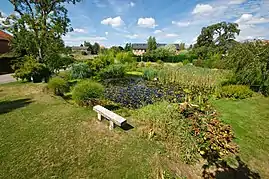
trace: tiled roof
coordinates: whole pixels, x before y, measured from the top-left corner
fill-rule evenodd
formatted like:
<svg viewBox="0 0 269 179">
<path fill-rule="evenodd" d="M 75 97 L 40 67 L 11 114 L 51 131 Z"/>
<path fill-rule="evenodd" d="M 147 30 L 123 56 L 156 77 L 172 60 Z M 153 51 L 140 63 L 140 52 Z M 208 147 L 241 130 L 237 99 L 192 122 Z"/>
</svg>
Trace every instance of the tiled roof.
<svg viewBox="0 0 269 179">
<path fill-rule="evenodd" d="M 0 31 L 0 39 L 9 40 L 13 37 L 9 34 L 1 30 Z"/>
<path fill-rule="evenodd" d="M 146 50 L 148 46 L 146 43 L 135 43 L 131 45 L 133 46 L 131 47 L 135 50 L 139 50 L 138 49 L 142 50 Z M 162 46 L 166 46 L 168 44 L 157 44 L 157 48 Z M 175 45 L 177 50 L 179 50 L 179 44 L 173 44 Z"/>
</svg>

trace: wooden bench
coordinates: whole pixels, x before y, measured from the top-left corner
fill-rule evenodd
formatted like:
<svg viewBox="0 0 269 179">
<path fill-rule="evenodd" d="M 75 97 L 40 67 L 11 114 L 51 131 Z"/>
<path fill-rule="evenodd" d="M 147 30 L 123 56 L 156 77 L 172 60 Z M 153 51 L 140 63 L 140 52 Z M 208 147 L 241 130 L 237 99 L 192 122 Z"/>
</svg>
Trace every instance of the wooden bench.
<svg viewBox="0 0 269 179">
<path fill-rule="evenodd" d="M 119 126 L 122 126 L 125 122 L 126 124 L 126 119 L 105 108 L 99 105 L 95 106 L 93 108 L 94 112 L 95 110 L 98 114 L 98 120 L 100 120 L 101 121 L 103 117 L 109 120 L 110 123 L 109 128 L 111 131 L 114 127 L 114 123 L 115 124 Z"/>
</svg>

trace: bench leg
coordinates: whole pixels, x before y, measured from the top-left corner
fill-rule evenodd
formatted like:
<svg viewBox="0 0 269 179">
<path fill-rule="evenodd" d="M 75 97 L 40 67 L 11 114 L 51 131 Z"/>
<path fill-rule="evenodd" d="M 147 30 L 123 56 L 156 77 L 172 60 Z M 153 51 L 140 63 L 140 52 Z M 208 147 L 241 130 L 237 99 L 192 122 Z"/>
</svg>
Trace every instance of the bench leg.
<svg viewBox="0 0 269 179">
<path fill-rule="evenodd" d="M 102 115 L 98 113 L 98 120 L 101 121 L 102 119 Z"/>
<path fill-rule="evenodd" d="M 111 121 L 109 121 L 109 129 L 111 130 L 115 129 L 113 128 L 115 127 L 113 122 Z"/>
</svg>

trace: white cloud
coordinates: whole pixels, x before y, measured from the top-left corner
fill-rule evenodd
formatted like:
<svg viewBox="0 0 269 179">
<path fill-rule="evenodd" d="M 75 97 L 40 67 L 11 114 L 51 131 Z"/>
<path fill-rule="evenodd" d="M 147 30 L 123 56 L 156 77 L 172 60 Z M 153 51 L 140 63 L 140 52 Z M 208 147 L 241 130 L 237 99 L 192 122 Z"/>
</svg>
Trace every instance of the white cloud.
<svg viewBox="0 0 269 179">
<path fill-rule="evenodd" d="M 239 26 L 241 30 L 239 37 L 238 35 L 236 39 L 236 40 L 240 41 L 248 39 L 258 39 L 267 37 L 267 38 L 269 37 L 269 33 L 268 29 L 264 27 L 260 27 L 253 25 L 241 25 Z"/>
<path fill-rule="evenodd" d="M 235 21 L 236 23 L 241 24 L 256 24 L 269 23 L 269 18 L 259 17 L 255 17 L 251 14 L 243 14 L 240 18 Z"/>
<path fill-rule="evenodd" d="M 182 22 L 172 21 L 172 24 L 176 25 L 180 27 L 186 27 L 190 25 L 190 22 Z"/>
<path fill-rule="evenodd" d="M 247 1 L 245 0 L 230 0 L 229 4 L 236 5 L 237 4 L 241 4 Z"/>
<path fill-rule="evenodd" d="M 192 14 L 209 14 L 213 12 L 214 10 L 214 9 L 211 5 L 207 4 L 197 4 L 195 8 L 193 9 Z"/>
<path fill-rule="evenodd" d="M 154 18 L 150 17 L 151 18 L 139 18 L 137 23 L 140 27 L 151 28 L 155 28 L 157 26 Z"/>
<path fill-rule="evenodd" d="M 105 32 L 105 35 L 108 35 L 108 32 Z"/>
<path fill-rule="evenodd" d="M 130 5 L 132 7 L 136 6 L 135 5 L 135 3 L 134 2 L 130 2 L 129 6 Z"/>
<path fill-rule="evenodd" d="M 161 30 L 156 30 L 155 29 L 154 34 L 158 34 L 164 32 Z"/>
<path fill-rule="evenodd" d="M 111 25 L 113 27 L 118 27 L 123 25 L 124 23 L 124 21 L 120 18 L 122 17 L 118 16 L 114 18 L 112 18 L 110 17 L 105 19 L 101 21 L 101 24 L 107 25 Z"/>
<path fill-rule="evenodd" d="M 132 34 L 134 35 L 126 35 L 125 37 L 129 38 L 130 39 L 135 39 L 139 36 L 136 34 Z"/>
<path fill-rule="evenodd" d="M 86 30 L 84 29 L 76 28 L 75 27 L 74 32 L 81 33 L 86 33 Z"/>
<path fill-rule="evenodd" d="M 169 33 L 164 36 L 168 37 L 178 37 L 180 35 L 173 33 Z"/>
</svg>

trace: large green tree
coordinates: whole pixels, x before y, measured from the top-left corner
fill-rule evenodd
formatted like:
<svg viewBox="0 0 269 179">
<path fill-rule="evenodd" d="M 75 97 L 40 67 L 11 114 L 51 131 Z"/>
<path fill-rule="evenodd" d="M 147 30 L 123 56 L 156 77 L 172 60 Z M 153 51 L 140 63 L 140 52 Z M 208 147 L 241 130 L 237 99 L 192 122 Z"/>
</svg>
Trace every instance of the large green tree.
<svg viewBox="0 0 269 179">
<path fill-rule="evenodd" d="M 156 49 L 157 49 L 157 45 L 156 38 L 151 36 L 150 36 L 147 41 L 147 51 L 150 52 Z"/>
<path fill-rule="evenodd" d="M 130 43 L 126 43 L 124 50 L 125 51 L 127 52 L 132 51 L 132 44 Z"/>
<path fill-rule="evenodd" d="M 89 51 L 92 55 L 93 51 L 93 46 L 90 42 L 84 41 L 84 47 L 88 47 L 87 49 L 88 53 Z"/>
<path fill-rule="evenodd" d="M 100 46 L 96 41 L 92 47 L 92 54 L 98 54 L 100 51 Z"/>
<path fill-rule="evenodd" d="M 234 23 L 220 22 L 221 23 L 214 24 L 207 27 L 203 27 L 201 33 L 197 38 L 197 42 L 194 46 L 194 48 L 200 57 L 206 57 L 209 53 L 213 52 L 214 53 L 218 53 L 225 54 L 230 48 L 232 46 L 236 43 L 235 42 L 236 35 L 239 35 L 240 31 L 238 27 L 238 24 Z"/>
<path fill-rule="evenodd" d="M 48 56 L 47 56 L 50 51 L 58 51 L 64 47 L 61 37 L 73 29 L 70 26 L 70 20 L 67 16 L 67 10 L 64 5 L 67 3 L 75 3 L 81 0 L 42 0 L 38 1 L 34 0 L 8 0 L 13 6 L 15 13 L 8 16 L 1 26 L 1 28 L 8 31 L 12 33 L 14 37 L 12 42 L 12 46 L 14 51 L 19 53 L 23 52 L 32 56 L 38 59 L 38 62 L 44 63 L 47 60 Z"/>
</svg>

